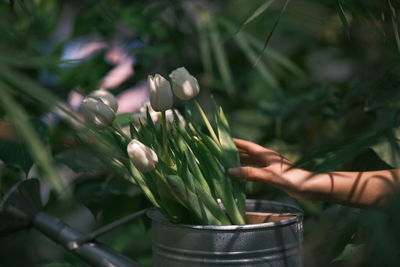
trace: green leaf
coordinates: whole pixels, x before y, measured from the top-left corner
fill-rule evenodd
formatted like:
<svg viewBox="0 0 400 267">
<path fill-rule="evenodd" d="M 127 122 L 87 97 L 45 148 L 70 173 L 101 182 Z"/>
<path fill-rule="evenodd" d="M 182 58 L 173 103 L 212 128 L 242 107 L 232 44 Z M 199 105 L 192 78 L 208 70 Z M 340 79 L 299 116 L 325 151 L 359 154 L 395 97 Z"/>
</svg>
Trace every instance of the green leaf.
<svg viewBox="0 0 400 267">
<path fill-rule="evenodd" d="M 343 25 L 349 39 L 350 39 L 350 31 L 349 24 L 343 9 L 341 2 L 341 0 L 336 0 L 337 8 L 340 19 Z"/>
<path fill-rule="evenodd" d="M 222 225 L 222 222 L 215 217 L 210 211 L 208 207 L 200 202 L 197 195 L 193 192 L 187 189 L 187 188 L 180 177 L 176 175 L 168 175 L 168 181 L 176 188 L 177 192 L 181 192 L 188 196 L 188 198 L 186 201 L 186 208 L 193 210 L 194 214 L 197 216 L 200 221 L 200 224 L 209 225 Z"/>
<path fill-rule="evenodd" d="M 177 196 L 177 192 L 172 188 L 168 181 L 164 176 L 156 174 L 154 175 L 150 174 L 147 178 L 151 178 L 154 182 L 154 188 L 151 189 L 152 192 L 157 191 L 158 193 L 160 207 L 163 212 L 171 221 L 177 221 L 183 220 L 188 217 L 187 210 L 183 208 L 185 203 L 182 199 Z"/>
<path fill-rule="evenodd" d="M 0 140 L 0 159 L 5 163 L 9 165 L 17 166 L 23 170 L 26 175 L 28 173 L 33 163 L 33 160 L 26 145 L 20 142 L 15 142 Z"/>
<path fill-rule="evenodd" d="M 202 163 L 200 164 L 205 164 L 203 168 L 209 168 L 209 173 L 212 183 L 212 188 L 216 193 L 221 200 L 225 208 L 227 213 L 233 224 L 237 224 L 239 225 L 245 223 L 244 213 L 240 210 L 241 204 L 238 206 L 234 198 L 235 193 L 232 188 L 232 185 L 217 161 L 208 150 L 206 146 L 202 142 L 198 142 L 198 147 L 202 150 L 202 154 L 207 156 L 201 156 Z"/>
<path fill-rule="evenodd" d="M 258 56 L 242 33 L 237 33 L 234 38 L 236 42 L 243 52 L 249 61 L 254 65 L 256 69 L 267 84 L 270 87 L 274 88 L 278 87 L 278 82 L 271 72 L 267 67 L 264 62 L 258 62 L 258 64 L 256 64 L 258 59 Z M 223 23 L 229 31 L 233 31 L 233 27 L 231 23 L 227 23 L 226 21 L 222 20 Z"/>
<path fill-rule="evenodd" d="M 201 12 L 197 17 L 197 22 L 196 24 L 199 36 L 198 38 L 199 40 L 199 45 L 202 63 L 204 69 L 206 73 L 211 74 L 212 72 L 212 53 L 211 49 L 210 42 L 207 30 L 207 22 L 210 18 L 208 17 L 210 16 L 208 12 Z"/>
<path fill-rule="evenodd" d="M 243 30 L 236 34 L 235 39 L 242 51 L 263 77 L 264 80 L 273 85 L 276 81 L 275 77 L 271 76 L 269 69 L 264 70 L 267 66 L 261 67 L 256 67 L 263 61 L 257 62 L 257 57 L 253 51 L 253 48 L 260 53 L 263 53 L 264 57 L 268 59 L 269 64 L 274 64 L 278 66 L 286 69 L 295 75 L 299 78 L 303 79 L 305 75 L 304 71 L 299 68 L 295 63 L 288 58 L 276 51 L 268 47 L 263 50 L 263 43 L 256 37 Z M 232 22 L 224 18 L 219 18 L 219 20 L 223 26 L 227 29 L 228 32 L 233 32 L 235 27 Z"/>
<path fill-rule="evenodd" d="M 400 37 L 398 24 L 398 20 L 397 16 L 396 9 L 391 2 L 391 0 L 388 0 L 388 4 L 390 9 L 391 15 L 391 20 L 392 24 L 393 32 L 395 36 L 396 43 L 398 51 L 399 53 L 400 51 Z"/>
<path fill-rule="evenodd" d="M 236 146 L 231 136 L 230 131 L 229 125 L 224 113 L 221 107 L 219 107 L 217 111 L 216 117 L 218 132 L 218 136 L 222 151 L 224 154 L 231 167 L 241 166 L 240 165 L 239 157 Z"/>
<path fill-rule="evenodd" d="M 62 61 L 57 57 L 51 57 L 47 56 L 43 57 L 42 55 L 38 56 L 34 56 L 27 54 L 23 54 L 23 52 L 21 51 L 7 51 L 11 53 L 12 54 L 8 54 L 4 53 L 0 54 L 0 62 L 3 64 L 14 67 L 31 67 L 36 68 L 56 66 L 63 63 L 67 63 L 70 61 Z"/>
<path fill-rule="evenodd" d="M 103 138 L 96 138 L 99 136 L 92 136 L 96 142 L 94 143 L 87 141 L 87 136 L 77 136 L 77 140 L 102 162 L 103 165 L 109 167 L 109 168 L 123 177 L 130 176 L 129 168 L 121 168 L 121 165 L 115 161 L 109 159 L 114 159 L 118 156 L 118 160 L 124 160 L 127 167 L 130 164 L 126 164 L 129 160 L 124 156 L 126 153 L 126 150 L 123 151 L 125 154 L 121 154 L 121 151 L 117 151 L 113 149 L 107 141 Z"/>
<path fill-rule="evenodd" d="M 184 157 L 187 161 L 190 168 L 190 169 L 198 182 L 202 187 L 206 191 L 211 194 L 211 190 L 209 184 L 209 180 L 204 176 L 198 163 L 197 164 L 198 160 L 196 156 L 202 153 L 197 147 L 193 141 L 193 135 L 191 138 L 189 135 L 184 129 L 180 129 L 180 132 L 179 130 L 181 136 L 178 137 L 178 141 L 180 144 L 179 146 L 184 155 Z"/>
<path fill-rule="evenodd" d="M 393 129 L 389 131 L 386 135 L 382 137 L 379 143 L 375 144 L 372 148 L 379 156 L 383 161 L 394 168 L 400 168 L 400 128 L 396 128 L 398 129 Z"/>
<path fill-rule="evenodd" d="M 189 170 L 188 161 L 191 161 L 191 159 L 187 157 L 188 152 L 187 149 L 186 149 L 184 154 L 187 155 L 182 158 L 182 162 L 177 162 L 179 176 L 181 177 L 185 184 L 188 189 L 189 190 L 194 191 L 195 186 L 195 182 L 192 175 L 190 174 Z"/>
<path fill-rule="evenodd" d="M 220 146 L 214 142 L 214 140 L 205 134 L 199 133 L 201 140 L 208 149 L 218 160 L 224 167 L 224 168 L 228 168 L 232 167 L 230 163 L 227 159 L 222 151 Z"/>
<path fill-rule="evenodd" d="M 110 132 L 112 136 L 114 139 L 114 144 L 122 150 L 120 151 L 126 151 L 128 143 L 128 140 L 127 140 L 122 136 L 118 133 L 113 130 L 110 130 Z M 113 147 L 115 147 L 114 145 Z"/>
<path fill-rule="evenodd" d="M 154 123 L 152 118 L 150 114 L 149 106 L 146 106 L 146 120 L 147 124 L 154 133 L 157 133 L 157 130 Z"/>
<path fill-rule="evenodd" d="M 239 154 L 236 147 L 231 135 L 229 125 L 222 108 L 220 106 L 217 110 L 216 118 L 218 131 L 219 143 L 220 141 L 222 151 L 226 159 L 228 166 L 224 166 L 226 171 L 232 167 L 236 167 L 240 166 Z M 241 180 L 237 179 L 232 180 L 230 175 L 226 173 L 224 174 L 226 175 L 225 179 L 229 179 L 229 182 L 231 182 L 233 189 L 232 193 L 235 199 L 240 213 L 243 218 L 245 210 L 245 198 L 246 200 L 245 191 L 245 182 Z"/>
<path fill-rule="evenodd" d="M 133 179 L 134 183 L 139 186 L 140 189 L 154 206 L 158 208 L 160 207 L 160 204 L 155 197 L 152 191 L 151 191 L 146 183 L 146 182 L 145 178 L 141 172 L 136 169 L 136 168 L 131 161 L 130 164 L 130 168 L 131 174 L 130 178 Z"/>
<path fill-rule="evenodd" d="M 258 17 L 264 12 L 272 5 L 275 0 L 266 0 L 263 4 L 258 7 L 247 20 L 243 23 L 242 24 L 237 32 L 238 33 L 248 24 Z"/>
<path fill-rule="evenodd" d="M 69 167 L 73 170 L 78 173 L 78 172 L 91 171 L 105 166 L 98 157 L 94 157 L 92 153 L 84 149 L 71 148 L 63 151 L 55 156 L 55 160 L 59 163 L 62 163 Z"/>
<path fill-rule="evenodd" d="M 139 134 L 134 123 L 130 122 L 130 130 L 131 138 L 133 139 L 137 139 L 139 136 Z"/>
<path fill-rule="evenodd" d="M 117 123 L 119 125 L 123 127 L 124 127 L 128 126 L 130 122 L 132 117 L 132 113 L 121 113 L 123 114 L 118 114 L 115 119 L 115 120 Z"/>
<path fill-rule="evenodd" d="M 50 109 L 54 108 L 56 106 L 61 102 L 59 98 L 55 96 L 39 84 L 33 80 L 17 71 L 13 70 L 2 65 L 0 65 L 0 76 L 16 87 L 12 88 L 29 96 Z M 67 111 L 62 106 L 58 106 L 64 111 Z"/>
<path fill-rule="evenodd" d="M 348 244 L 341 253 L 341 254 L 331 261 L 331 263 L 335 263 L 336 262 L 345 260 L 349 260 L 353 259 L 358 256 L 363 252 L 365 248 L 365 244 Z"/>
<path fill-rule="evenodd" d="M 286 0 L 286 1 L 283 7 L 282 8 L 280 13 L 278 17 L 274 23 L 271 30 L 268 35 L 265 41 L 259 57 L 259 59 L 261 58 L 264 52 L 267 47 L 272 36 L 275 30 L 278 25 L 283 14 L 286 9 L 287 6 L 290 1 L 291 0 Z"/>
<path fill-rule="evenodd" d="M 229 219 L 218 203 L 209 192 L 205 191 L 199 184 L 196 184 L 196 194 L 198 198 L 203 204 L 203 206 L 207 208 L 214 217 L 223 225 L 230 225 L 231 223 Z"/>
<path fill-rule="evenodd" d="M 228 95 L 233 96 L 235 93 L 235 88 L 228 60 L 226 55 L 225 50 L 221 41 L 220 34 L 215 24 L 214 23 L 212 18 L 208 19 L 209 26 L 209 31 L 212 49 L 214 53 L 217 67 L 221 75 L 222 81 L 224 85 L 226 92 L 227 90 Z"/>
</svg>

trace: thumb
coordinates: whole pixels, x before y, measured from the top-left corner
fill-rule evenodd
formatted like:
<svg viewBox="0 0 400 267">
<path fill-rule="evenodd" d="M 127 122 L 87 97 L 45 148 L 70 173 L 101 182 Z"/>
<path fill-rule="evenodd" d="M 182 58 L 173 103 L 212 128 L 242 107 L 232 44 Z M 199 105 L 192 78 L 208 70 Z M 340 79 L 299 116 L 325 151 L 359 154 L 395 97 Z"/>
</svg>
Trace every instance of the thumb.
<svg viewBox="0 0 400 267">
<path fill-rule="evenodd" d="M 230 174 L 236 177 L 250 180 L 266 182 L 271 182 L 274 176 L 274 174 L 272 171 L 265 168 L 259 168 L 247 166 L 243 167 L 241 167 L 233 168 L 229 169 Z"/>
</svg>

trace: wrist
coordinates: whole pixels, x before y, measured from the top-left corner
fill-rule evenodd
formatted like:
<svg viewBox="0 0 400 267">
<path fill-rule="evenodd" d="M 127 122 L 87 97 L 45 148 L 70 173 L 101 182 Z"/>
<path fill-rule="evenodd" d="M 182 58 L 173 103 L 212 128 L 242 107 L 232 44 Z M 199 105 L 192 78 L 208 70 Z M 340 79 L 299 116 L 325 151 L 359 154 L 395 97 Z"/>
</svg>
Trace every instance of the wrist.
<svg viewBox="0 0 400 267">
<path fill-rule="evenodd" d="M 312 177 L 313 173 L 309 171 L 303 169 L 297 168 L 292 168 L 285 172 L 285 175 L 286 179 L 284 180 L 290 181 L 290 186 L 288 187 L 289 191 L 288 193 L 293 197 L 304 200 L 311 200 L 313 195 L 314 187 L 312 183 L 310 183 L 310 178 Z"/>
</svg>

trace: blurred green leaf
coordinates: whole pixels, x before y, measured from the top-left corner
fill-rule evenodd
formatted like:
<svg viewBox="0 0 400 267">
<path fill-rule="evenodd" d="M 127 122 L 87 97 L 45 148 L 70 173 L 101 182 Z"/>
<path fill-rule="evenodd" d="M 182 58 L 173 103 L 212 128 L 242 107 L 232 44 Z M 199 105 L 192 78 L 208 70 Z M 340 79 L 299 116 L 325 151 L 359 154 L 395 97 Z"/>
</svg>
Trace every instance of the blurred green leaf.
<svg viewBox="0 0 400 267">
<path fill-rule="evenodd" d="M 336 0 L 338 12 L 340 19 L 342 23 L 347 34 L 348 38 L 350 38 L 350 31 L 349 24 L 344 11 L 341 2 L 341 0 Z"/>
<path fill-rule="evenodd" d="M 212 50 L 214 54 L 217 66 L 219 71 L 221 75 L 222 80 L 225 87 L 224 89 L 227 91 L 228 95 L 233 96 L 236 90 L 234 84 L 230 67 L 220 36 L 220 33 L 212 17 L 210 17 L 208 21 L 208 26 L 210 37 Z"/>
<path fill-rule="evenodd" d="M 121 113 L 123 114 L 118 114 L 115 119 L 118 124 L 119 125 L 123 127 L 124 127 L 128 126 L 132 119 L 132 113 Z"/>
<path fill-rule="evenodd" d="M 275 0 L 267 0 L 257 8 L 247 20 L 243 23 L 242 24 L 237 32 L 238 33 L 248 24 L 258 17 L 264 12 L 273 4 Z"/>
<path fill-rule="evenodd" d="M 20 167 L 23 171 L 27 174 L 33 163 L 33 160 L 25 144 L 17 142 L 8 142 L 4 140 L 0 140 L 0 158 L 4 163 Z"/>
<path fill-rule="evenodd" d="M 1 83 L 0 84 L 0 100 L 4 109 L 7 111 L 8 115 L 16 128 L 19 132 L 26 145 L 34 159 L 35 162 L 45 176 L 58 192 L 62 192 L 63 188 L 62 181 L 55 168 L 54 161 L 48 147 L 44 146 L 39 137 L 29 122 L 28 116 L 21 106 L 9 95 L 8 91 L 8 87 Z"/>
<path fill-rule="evenodd" d="M 339 261 L 350 260 L 356 257 L 356 256 L 360 256 L 360 255 L 365 249 L 365 244 L 348 244 L 341 253 L 341 254 L 334 259 L 333 258 L 332 263 L 338 262 Z"/>
<path fill-rule="evenodd" d="M 391 20 L 396 43 L 398 51 L 399 53 L 400 51 L 400 38 L 398 22 L 396 9 L 395 8 L 391 2 L 391 0 L 387 0 L 390 10 Z"/>
<path fill-rule="evenodd" d="M 70 148 L 72 149 L 67 149 L 55 155 L 56 162 L 65 164 L 77 173 L 87 171 L 95 170 L 104 167 L 103 163 L 98 159 L 98 157 L 81 148 Z"/>
<path fill-rule="evenodd" d="M 234 39 L 238 45 L 244 53 L 250 62 L 254 65 L 256 69 L 264 79 L 268 86 L 274 89 L 278 86 L 278 82 L 271 72 L 263 62 L 258 62 L 258 64 L 256 64 L 258 58 L 256 54 L 248 43 L 246 39 L 241 33 L 237 33 L 239 34 L 236 34 Z M 227 22 L 225 23 L 229 31 L 233 31 L 233 26 Z"/>
<path fill-rule="evenodd" d="M 393 167 L 394 168 L 400 168 L 400 128 L 398 128 L 390 131 L 386 135 L 382 137 L 380 142 L 371 147 L 379 156 L 385 163 Z"/>
<path fill-rule="evenodd" d="M 271 38 L 280 21 L 280 20 L 290 1 L 291 0 L 286 0 L 283 7 L 282 8 L 277 19 L 275 21 L 269 33 L 264 42 L 264 43 L 263 47 L 259 56 L 259 60 L 261 58 L 268 45 Z M 254 63 L 257 64 L 258 62 Z"/>
</svg>

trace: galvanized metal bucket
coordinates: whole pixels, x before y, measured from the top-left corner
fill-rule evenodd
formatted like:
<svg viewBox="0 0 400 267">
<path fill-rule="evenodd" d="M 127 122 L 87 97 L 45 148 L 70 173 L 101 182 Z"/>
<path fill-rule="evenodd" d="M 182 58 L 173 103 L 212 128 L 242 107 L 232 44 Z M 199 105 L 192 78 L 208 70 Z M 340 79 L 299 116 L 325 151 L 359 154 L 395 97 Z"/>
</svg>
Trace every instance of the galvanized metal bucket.
<svg viewBox="0 0 400 267">
<path fill-rule="evenodd" d="M 152 220 L 152 235 L 153 267 L 195 267 L 220 266 L 251 267 L 256 266 L 293 267 L 302 266 L 302 259 L 301 254 L 303 230 L 303 214 L 301 210 L 294 206 L 277 202 L 258 200 L 246 200 L 247 212 L 262 212 L 273 213 L 284 218 L 277 221 L 239 226 L 205 226 L 178 224 L 171 223 L 156 210 L 149 211 L 148 215 Z"/>
</svg>

